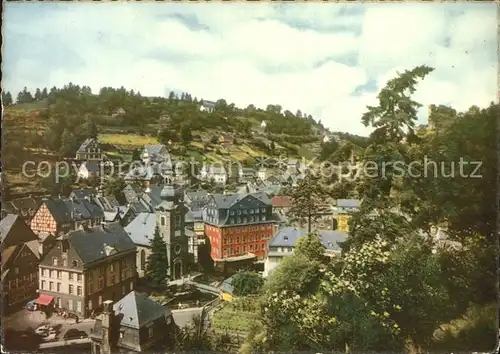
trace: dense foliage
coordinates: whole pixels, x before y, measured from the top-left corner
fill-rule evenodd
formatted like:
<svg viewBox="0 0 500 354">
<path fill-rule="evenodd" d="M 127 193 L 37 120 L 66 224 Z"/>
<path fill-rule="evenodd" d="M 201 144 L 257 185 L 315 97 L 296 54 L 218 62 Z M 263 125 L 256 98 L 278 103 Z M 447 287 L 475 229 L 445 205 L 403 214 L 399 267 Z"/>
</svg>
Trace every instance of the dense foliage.
<svg viewBox="0 0 500 354">
<path fill-rule="evenodd" d="M 147 260 L 146 276 L 149 282 L 155 287 L 162 289 L 166 288 L 168 281 L 168 272 L 169 264 L 168 260 L 166 244 L 162 238 L 158 227 L 157 225 L 153 239 L 151 241 L 151 247 L 152 251 Z"/>
</svg>

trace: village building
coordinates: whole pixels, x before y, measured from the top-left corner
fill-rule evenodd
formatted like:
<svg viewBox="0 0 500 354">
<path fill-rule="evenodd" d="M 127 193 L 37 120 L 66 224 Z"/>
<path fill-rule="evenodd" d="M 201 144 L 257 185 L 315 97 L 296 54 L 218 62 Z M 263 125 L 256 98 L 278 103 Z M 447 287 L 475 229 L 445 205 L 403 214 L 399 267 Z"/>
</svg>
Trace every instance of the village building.
<svg viewBox="0 0 500 354">
<path fill-rule="evenodd" d="M 173 319 L 172 312 L 167 308 L 151 299 L 145 294 L 135 291 L 131 291 L 119 301 L 115 303 L 111 300 L 104 302 L 104 310 L 102 314 L 98 316 L 90 335 L 91 343 L 91 354 L 102 354 L 114 352 L 136 352 L 153 351 L 157 345 L 158 352 L 163 352 L 165 351 L 161 346 L 172 341 L 175 334 L 175 323 Z"/>
<path fill-rule="evenodd" d="M 114 109 L 112 113 L 112 117 L 114 118 L 118 117 L 122 117 L 126 115 L 126 111 L 121 107 L 117 107 L 119 108 Z"/>
<path fill-rule="evenodd" d="M 235 267 L 237 263 L 253 262 L 257 258 L 263 259 L 268 241 L 275 235 L 275 225 L 278 220 L 272 212 L 272 205 L 268 196 L 262 192 L 243 195 L 236 194 L 228 195 L 211 195 L 209 203 L 204 211 L 203 217 L 205 224 L 205 233 L 210 241 L 211 249 L 211 256 L 218 268 Z"/>
<path fill-rule="evenodd" d="M 302 236 L 307 235 L 308 230 L 295 227 L 284 227 L 270 240 L 266 254 L 263 276 L 266 277 L 288 256 L 292 255 L 297 241 Z M 325 248 L 325 256 L 336 256 L 341 254 L 341 244 L 346 241 L 348 236 L 347 233 L 329 230 L 318 230 L 316 231 L 319 236 L 322 243 Z"/>
<path fill-rule="evenodd" d="M 215 183 L 220 184 L 224 184 L 226 183 L 228 179 L 227 172 L 224 166 L 222 165 L 217 166 L 213 165 L 207 166 L 205 163 L 200 171 L 200 179 L 205 180 L 212 181 Z"/>
<path fill-rule="evenodd" d="M 38 209 L 30 223 L 31 228 L 36 234 L 45 233 L 57 236 L 79 228 L 86 225 L 90 227 L 101 223 L 104 219 L 104 212 L 99 206 L 86 199 L 78 199 L 74 198 L 62 199 L 48 199 L 42 199 L 42 203 Z"/>
<path fill-rule="evenodd" d="M 145 164 L 154 163 L 169 162 L 170 160 L 169 156 L 168 151 L 165 145 L 161 144 L 157 144 L 155 145 L 145 145 L 142 151 L 141 155 L 141 159 Z"/>
<path fill-rule="evenodd" d="M 51 249 L 39 265 L 39 296 L 37 303 L 44 306 L 68 309 L 72 313 L 82 317 L 87 317 L 92 311 L 101 309 L 105 300 L 117 300 L 134 288 L 137 279 L 136 272 L 136 247 L 123 228 L 119 223 L 109 223 L 70 232 L 59 238 L 55 247 Z"/>
<path fill-rule="evenodd" d="M 40 242 L 35 234 L 31 231 L 26 223 L 18 215 L 10 214 L 0 220 L 1 252 L 2 261 L 1 282 L 2 294 L 1 300 L 3 313 L 5 314 L 17 309 L 29 301 L 35 298 L 38 287 L 38 265 L 40 256 L 39 251 Z"/>
<path fill-rule="evenodd" d="M 89 161 L 90 160 L 103 160 L 103 154 L 97 139 L 91 138 L 87 138 L 80 146 L 76 153 L 76 159 L 79 160 Z"/>
<path fill-rule="evenodd" d="M 137 271 L 140 276 L 144 276 L 147 268 L 147 260 L 152 253 L 151 242 L 157 227 L 161 236 L 166 243 L 168 260 L 170 264 L 168 271 L 169 276 L 173 280 L 181 278 L 186 272 L 190 261 L 189 250 L 189 246 L 190 240 L 186 234 L 185 219 L 185 215 L 189 211 L 182 201 L 182 192 L 177 188 L 170 184 L 165 184 L 160 194 L 161 200 L 155 207 L 155 212 L 140 213 L 124 228 L 137 247 Z M 194 237 L 189 230 L 187 233 Z"/>
<path fill-rule="evenodd" d="M 20 216 L 25 222 L 29 223 L 32 218 L 39 207 L 43 197 L 30 195 L 28 197 L 18 198 L 8 201 L 2 200 L 2 212 L 1 217 L 4 218 L 8 214 L 16 214 Z"/>
<path fill-rule="evenodd" d="M 338 199 L 335 206 L 333 208 L 333 219 L 334 219 L 333 223 L 335 224 L 337 230 L 343 232 L 349 232 L 349 221 L 351 218 L 353 213 L 359 210 L 362 201 L 355 199 Z"/>
<path fill-rule="evenodd" d="M 185 191 L 184 196 L 184 201 L 186 205 L 190 210 L 195 211 L 201 210 L 207 205 L 209 198 L 209 194 L 207 191 L 203 190 L 199 190 L 197 191 Z"/>
<path fill-rule="evenodd" d="M 266 180 L 267 176 L 267 169 L 265 168 L 260 168 L 257 172 L 257 177 L 262 180 Z"/>
<path fill-rule="evenodd" d="M 255 180 L 256 174 L 255 170 L 253 168 L 239 167 L 238 172 L 239 181 L 242 182 L 247 182 Z"/>
<path fill-rule="evenodd" d="M 281 215 L 286 215 L 289 211 L 293 205 L 293 198 L 289 196 L 285 196 L 277 195 L 272 198 L 272 200 L 273 212 L 283 214 Z"/>
<path fill-rule="evenodd" d="M 202 100 L 200 106 L 200 110 L 205 112 L 212 113 L 215 109 L 216 103 L 212 101 L 204 100 Z"/>
<path fill-rule="evenodd" d="M 78 177 L 85 179 L 97 178 L 100 175 L 101 167 L 100 163 L 97 161 L 84 161 L 80 166 L 77 173 Z"/>
</svg>

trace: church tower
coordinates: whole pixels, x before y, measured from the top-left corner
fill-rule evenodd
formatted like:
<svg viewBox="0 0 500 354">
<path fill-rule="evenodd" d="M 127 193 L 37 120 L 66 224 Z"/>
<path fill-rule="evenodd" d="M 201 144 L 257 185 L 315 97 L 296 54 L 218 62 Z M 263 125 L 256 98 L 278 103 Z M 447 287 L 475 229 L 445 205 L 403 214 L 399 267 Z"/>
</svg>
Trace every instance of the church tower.
<svg viewBox="0 0 500 354">
<path fill-rule="evenodd" d="M 182 200 L 182 191 L 177 187 L 173 185 L 170 179 L 167 179 L 165 184 L 161 192 L 161 202 L 156 208 L 156 223 L 159 229 L 160 234 L 166 244 L 169 265 L 168 274 L 171 280 L 179 279 L 187 273 L 188 251 L 188 239 L 185 233 L 185 229 L 184 220 L 187 209 Z"/>
</svg>

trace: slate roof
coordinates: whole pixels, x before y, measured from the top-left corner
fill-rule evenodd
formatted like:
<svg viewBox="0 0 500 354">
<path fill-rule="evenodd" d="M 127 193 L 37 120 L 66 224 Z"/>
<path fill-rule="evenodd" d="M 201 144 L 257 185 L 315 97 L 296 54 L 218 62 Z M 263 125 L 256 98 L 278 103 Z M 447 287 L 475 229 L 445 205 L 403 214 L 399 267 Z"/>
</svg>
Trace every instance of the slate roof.
<svg viewBox="0 0 500 354">
<path fill-rule="evenodd" d="M 145 202 L 141 201 L 135 201 L 137 202 L 130 203 L 130 209 L 136 214 L 144 212 L 150 212 L 152 211 L 150 206 L 146 205 Z"/>
<path fill-rule="evenodd" d="M 302 236 L 307 234 L 307 230 L 295 227 L 286 227 L 279 230 L 277 234 L 269 241 L 269 247 L 294 247 L 298 239 Z M 319 234 L 321 241 L 327 250 L 331 250 L 336 251 L 340 250 L 340 243 L 344 242 L 348 237 L 347 233 L 342 232 L 338 231 L 324 230 L 318 230 L 317 233 Z"/>
<path fill-rule="evenodd" d="M 203 222 L 203 211 L 201 210 L 196 210 L 194 211 L 190 210 L 186 213 L 185 218 L 185 223 Z"/>
<path fill-rule="evenodd" d="M 233 289 L 232 282 L 233 276 L 230 277 L 224 280 L 223 281 L 220 286 L 219 288 L 223 291 L 227 293 L 232 294 L 233 293 Z"/>
<path fill-rule="evenodd" d="M 139 214 L 124 228 L 127 234 L 132 240 L 136 244 L 143 246 L 150 246 L 150 241 L 153 237 L 156 226 L 156 216 L 154 213 L 144 212 Z"/>
<path fill-rule="evenodd" d="M 84 230 L 71 231 L 63 237 L 67 239 L 84 264 L 86 264 L 97 261 L 106 257 L 106 247 L 111 247 L 115 249 L 117 253 L 121 253 L 135 249 L 135 245 L 124 229 L 118 222 L 114 222 L 99 226 L 92 227 Z M 41 263 L 51 263 L 47 256 Z"/>
<path fill-rule="evenodd" d="M 36 210 L 39 206 L 41 203 L 42 199 L 41 197 L 37 197 L 29 196 L 30 197 L 26 197 L 14 199 L 9 202 L 6 202 L 6 204 L 10 204 L 13 209 L 14 210 L 18 211 L 33 210 L 37 211 Z"/>
<path fill-rule="evenodd" d="M 261 191 L 257 191 L 259 192 L 244 194 L 214 194 L 213 197 L 217 206 L 217 208 L 222 209 L 228 209 L 236 203 L 250 195 L 254 197 L 265 204 L 272 204 L 267 194 Z"/>
<path fill-rule="evenodd" d="M 19 216 L 15 214 L 8 214 L 6 217 L 1 220 L 0 221 L 0 230 L 1 242 L 3 243 L 9 233 L 14 225 Z"/>
<path fill-rule="evenodd" d="M 166 146 L 161 144 L 157 144 L 155 145 L 145 145 L 144 149 L 147 151 L 148 155 L 153 156 L 151 155 L 156 155 L 160 154 L 161 150 Z"/>
<path fill-rule="evenodd" d="M 95 140 L 92 138 L 87 138 L 80 146 L 77 152 L 86 152 L 87 147 L 92 144 Z"/>
<path fill-rule="evenodd" d="M 112 306 L 116 316 L 121 317 L 120 325 L 137 329 L 141 328 L 162 317 L 167 317 L 172 314 L 169 309 L 154 301 L 144 294 L 136 291 L 132 291 Z"/>
<path fill-rule="evenodd" d="M 359 208 L 361 204 L 361 201 L 357 199 L 338 199 L 337 202 L 337 207 L 342 208 Z"/>
<path fill-rule="evenodd" d="M 100 169 L 100 164 L 96 161 L 85 161 L 87 162 L 83 162 L 81 167 L 84 165 L 88 172 L 98 172 Z"/>
<path fill-rule="evenodd" d="M 76 189 L 71 192 L 70 197 L 74 197 L 77 199 L 89 198 L 90 197 L 95 195 L 96 194 L 96 190 L 93 188 L 85 188 L 81 189 Z"/>
<path fill-rule="evenodd" d="M 188 191 L 184 193 L 184 199 L 189 207 L 193 210 L 198 210 L 203 208 L 208 202 L 210 194 L 206 191 L 204 190 L 201 190 L 197 191 Z"/>
</svg>

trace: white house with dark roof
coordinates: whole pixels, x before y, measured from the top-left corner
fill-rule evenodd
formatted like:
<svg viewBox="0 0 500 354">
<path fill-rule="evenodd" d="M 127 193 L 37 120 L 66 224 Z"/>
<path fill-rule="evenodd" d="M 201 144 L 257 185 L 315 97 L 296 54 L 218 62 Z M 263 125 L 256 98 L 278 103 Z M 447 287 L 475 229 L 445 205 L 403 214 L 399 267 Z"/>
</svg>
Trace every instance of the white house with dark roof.
<svg viewBox="0 0 500 354">
<path fill-rule="evenodd" d="M 99 161 L 84 161 L 80 166 L 77 174 L 79 178 L 87 179 L 95 177 L 99 177 L 101 168 Z"/>
<path fill-rule="evenodd" d="M 284 227 L 278 231 L 278 232 L 269 242 L 265 260 L 263 276 L 266 277 L 280 264 L 282 260 L 291 255 L 292 255 L 297 241 L 302 236 L 307 235 L 307 230 L 295 227 Z M 348 236 L 347 233 L 337 231 L 325 230 L 318 230 L 317 232 L 325 249 L 325 255 L 332 256 L 340 254 L 341 252 L 340 244 L 346 240 Z"/>
<path fill-rule="evenodd" d="M 204 100 L 201 101 L 200 110 L 205 112 L 212 113 L 215 109 L 216 103 L 212 101 Z"/>
<path fill-rule="evenodd" d="M 206 166 L 208 165 L 204 164 L 201 169 L 200 172 L 200 179 L 205 180 L 209 180 L 209 181 L 213 180 L 216 183 L 220 184 L 224 184 L 226 183 L 228 178 L 226 168 L 222 165 L 212 165 Z"/>
</svg>

